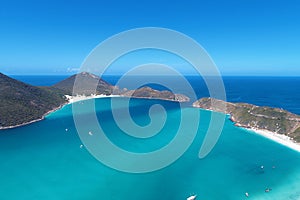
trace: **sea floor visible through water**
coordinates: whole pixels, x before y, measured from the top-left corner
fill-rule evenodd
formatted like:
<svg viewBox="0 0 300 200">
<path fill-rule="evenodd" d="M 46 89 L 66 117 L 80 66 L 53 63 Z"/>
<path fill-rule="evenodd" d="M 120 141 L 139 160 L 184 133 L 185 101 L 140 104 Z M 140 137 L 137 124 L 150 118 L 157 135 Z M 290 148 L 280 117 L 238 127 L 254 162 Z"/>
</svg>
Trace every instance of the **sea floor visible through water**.
<svg viewBox="0 0 300 200">
<path fill-rule="evenodd" d="M 165 125 L 158 135 L 145 140 L 133 138 L 122 132 L 118 127 L 113 118 L 110 106 L 111 98 L 95 99 L 97 114 L 103 127 L 111 141 L 123 149 L 134 152 L 146 152 L 158 149 L 166 145 L 175 136 L 182 111 L 192 120 L 199 111 L 201 118 L 197 135 L 189 149 L 175 162 L 165 168 L 157 171 L 141 174 L 124 173 L 108 167 L 95 159 L 84 147 L 80 148 L 82 143 L 79 138 L 74 123 L 72 113 L 72 104 L 66 105 L 61 109 L 47 116 L 45 120 L 23 127 L 0 131 L 0 157 L 2 161 L 1 167 L 0 194 L 0 199 L 108 199 L 112 200 L 129 199 L 144 199 L 148 200 L 163 199 L 182 200 L 195 193 L 198 199 L 226 199 L 235 200 L 246 199 L 245 192 L 249 194 L 248 199 L 264 199 L 293 200 L 300 199 L 300 157 L 299 153 L 268 139 L 235 126 L 227 118 L 220 138 L 214 149 L 204 159 L 199 159 L 198 153 L 210 121 L 211 112 L 187 106 L 181 110 L 175 102 L 139 99 L 132 99 L 130 106 L 131 113 L 133 120 L 142 125 L 150 123 L 148 113 L 149 107 L 155 104 L 161 104 L 167 110 L 167 120 Z M 124 99 L 118 97 L 117 102 L 118 109 L 126 106 Z M 95 100 L 86 100 L 84 104 L 90 103 Z M 155 117 L 161 117 L 162 113 L 156 113 Z M 190 132 L 186 129 L 185 134 L 189 136 Z M 90 129 L 95 128 L 86 122 Z M 271 192 L 264 192 L 268 187 Z"/>
</svg>

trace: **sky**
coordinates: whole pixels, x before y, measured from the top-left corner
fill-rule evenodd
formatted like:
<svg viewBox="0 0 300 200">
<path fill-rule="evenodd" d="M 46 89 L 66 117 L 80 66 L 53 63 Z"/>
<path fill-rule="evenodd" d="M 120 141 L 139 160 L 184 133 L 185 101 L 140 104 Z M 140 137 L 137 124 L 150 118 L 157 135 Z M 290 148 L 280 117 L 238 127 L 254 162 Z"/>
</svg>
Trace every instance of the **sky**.
<svg viewBox="0 0 300 200">
<path fill-rule="evenodd" d="M 142 1 L 117 1 L 111 0 L 87 1 L 28 0 L 24 1 L 0 0 L 0 72 L 12 75 L 43 74 L 55 75 L 75 73 L 88 55 L 99 43 L 112 36 L 126 30 L 145 27 L 161 27 L 175 30 L 187 35 L 197 41 L 208 53 L 216 64 L 222 75 L 288 76 L 300 76 L 300 1 L 294 0 L 226 0 L 164 1 L 160 0 Z M 156 54 L 146 51 L 143 55 L 129 56 L 113 66 L 109 73 L 121 73 L 120 68 L 124 67 L 129 69 L 133 64 L 147 62 L 165 62 L 188 74 L 193 72 L 184 63 L 165 54 Z"/>
</svg>

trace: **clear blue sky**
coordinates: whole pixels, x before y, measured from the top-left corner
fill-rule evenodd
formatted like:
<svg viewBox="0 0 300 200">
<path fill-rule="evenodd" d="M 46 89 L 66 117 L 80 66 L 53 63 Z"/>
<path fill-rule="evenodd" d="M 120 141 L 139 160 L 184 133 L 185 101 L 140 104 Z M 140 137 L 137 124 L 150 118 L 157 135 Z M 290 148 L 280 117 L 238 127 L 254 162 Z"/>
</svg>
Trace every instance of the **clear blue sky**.
<svg viewBox="0 0 300 200">
<path fill-rule="evenodd" d="M 111 35 L 133 28 L 153 26 L 169 28 L 182 32 L 193 38 L 205 48 L 214 60 L 223 75 L 300 75 L 300 1 L 282 0 L 283 1 L 269 0 L 232 0 L 164 1 L 160 0 L 142 1 L 55 1 L 38 0 L 12 1 L 0 1 L 0 72 L 11 74 L 68 74 L 68 68 L 78 68 L 90 51 L 99 43 Z"/>
</svg>

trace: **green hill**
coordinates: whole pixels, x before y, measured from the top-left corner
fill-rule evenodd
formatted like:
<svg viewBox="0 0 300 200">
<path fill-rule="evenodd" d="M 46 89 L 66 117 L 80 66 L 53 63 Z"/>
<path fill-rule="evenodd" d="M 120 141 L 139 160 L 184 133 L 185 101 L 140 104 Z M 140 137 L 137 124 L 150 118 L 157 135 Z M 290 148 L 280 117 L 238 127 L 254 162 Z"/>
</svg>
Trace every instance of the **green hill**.
<svg viewBox="0 0 300 200">
<path fill-rule="evenodd" d="M 120 90 L 117 86 L 114 86 L 103 80 L 98 76 L 87 72 L 83 72 L 72 76 L 50 87 L 39 87 L 26 84 L 11 78 L 1 73 L 0 74 L 0 128 L 8 128 L 25 124 L 42 119 L 48 112 L 58 108 L 68 102 L 65 95 L 84 95 L 88 96 L 92 94 L 104 94 L 108 95 L 113 94 L 117 94 L 128 97 L 160 99 L 183 102 L 189 100 L 189 98 L 180 94 L 173 94 L 168 91 L 160 91 L 147 87 L 128 91 L 124 89 Z M 75 93 L 73 91 L 75 80 L 79 82 L 78 87 Z"/>
<path fill-rule="evenodd" d="M 230 119 L 238 126 L 244 127 L 248 128 L 261 129 L 267 130 L 272 132 L 289 136 L 297 142 L 300 142 L 300 116 L 289 112 L 282 109 L 263 106 L 258 106 L 250 104 L 244 103 L 234 103 L 226 102 L 219 100 L 211 98 L 203 98 L 193 103 L 193 106 L 209 110 L 230 114 Z"/>
<path fill-rule="evenodd" d="M 41 87 L 37 87 L 26 84 L 11 78 L 1 73 L 0 74 L 0 128 L 5 127 L 14 126 L 30 122 L 35 120 L 42 119 L 45 114 L 46 113 L 61 106 L 62 104 L 66 103 L 63 92 L 57 89 L 53 88 Z"/>
<path fill-rule="evenodd" d="M 175 94 L 169 91 L 165 90 L 161 91 L 148 87 L 143 87 L 135 90 L 123 91 L 121 94 L 122 96 L 138 98 L 157 99 L 173 101 L 182 102 L 187 102 L 190 100 L 189 97 L 186 96 L 181 94 Z"/>
</svg>

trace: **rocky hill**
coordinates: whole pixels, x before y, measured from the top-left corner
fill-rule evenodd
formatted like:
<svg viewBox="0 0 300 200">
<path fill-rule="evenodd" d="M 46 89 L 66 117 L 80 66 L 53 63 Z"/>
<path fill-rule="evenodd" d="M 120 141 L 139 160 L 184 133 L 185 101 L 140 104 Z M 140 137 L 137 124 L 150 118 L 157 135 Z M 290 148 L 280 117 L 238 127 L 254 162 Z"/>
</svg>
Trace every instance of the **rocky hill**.
<svg viewBox="0 0 300 200">
<path fill-rule="evenodd" d="M 45 114 L 50 111 L 57 108 L 67 102 L 62 91 L 53 88 L 41 87 L 37 87 L 26 84 L 11 78 L 1 73 L 0 74 L 0 127 L 6 127 L 24 124 L 35 120 L 42 119 Z"/>
<path fill-rule="evenodd" d="M 153 89 L 149 87 L 143 87 L 135 90 L 131 90 L 122 92 L 121 93 L 122 96 L 138 98 L 158 99 L 165 100 L 181 102 L 187 102 L 190 100 L 189 97 L 186 96 L 181 94 L 174 94 L 171 92 L 166 90 L 162 91 L 160 91 Z"/>
<path fill-rule="evenodd" d="M 73 95 L 79 95 L 104 94 L 108 95 L 112 94 L 115 88 L 115 92 L 118 92 L 117 87 L 114 86 L 105 81 L 98 76 L 95 75 L 87 72 L 83 72 L 74 75 L 52 86 L 53 88 L 57 88 L 64 91 L 66 93 L 64 94 Z M 77 86 L 75 90 L 77 94 L 73 94 L 73 89 L 76 78 L 77 80 Z"/>
<path fill-rule="evenodd" d="M 219 100 L 211 98 L 203 98 L 193 103 L 193 106 L 196 107 L 219 112 L 230 114 L 230 119 L 238 126 L 249 128 L 262 129 L 277 133 L 286 135 L 290 137 L 296 141 L 296 142 L 300 142 L 300 116 L 294 114 L 282 109 L 263 106 L 258 106 L 250 104 L 244 103 L 234 103 L 226 102 Z M 226 105 L 226 110 L 225 108 L 221 105 Z"/>
<path fill-rule="evenodd" d="M 0 129 L 18 126 L 30 123 L 44 118 L 45 115 L 51 111 L 57 109 L 68 102 L 65 95 L 83 95 L 88 96 L 92 94 L 106 94 L 104 95 L 117 94 L 123 96 L 141 98 L 162 99 L 166 100 L 184 102 L 189 100 L 189 98 L 180 94 L 174 94 L 168 91 L 159 91 L 148 87 L 144 87 L 136 90 L 132 90 L 128 91 L 124 89 L 120 90 L 117 86 L 114 86 L 103 80 L 100 77 L 90 73 L 83 72 L 72 76 L 50 87 L 38 87 L 23 83 L 0 73 Z M 75 94 L 73 94 L 73 88 L 76 79 L 79 83 Z"/>
</svg>

